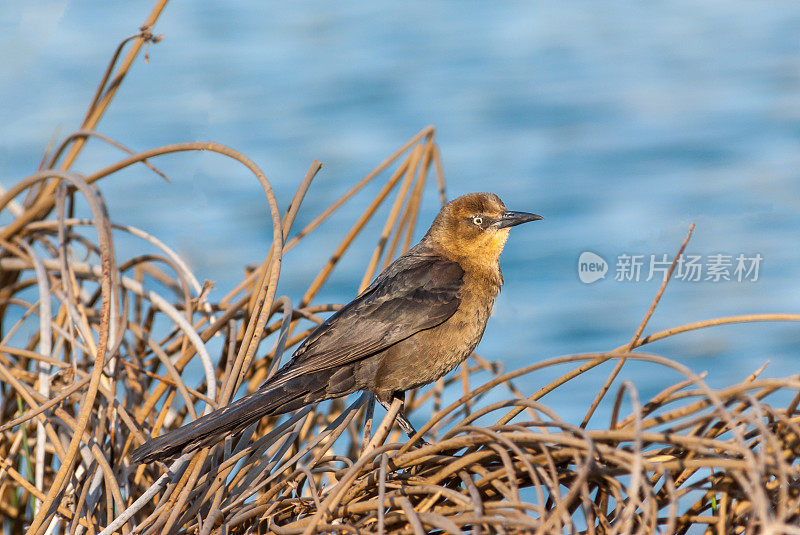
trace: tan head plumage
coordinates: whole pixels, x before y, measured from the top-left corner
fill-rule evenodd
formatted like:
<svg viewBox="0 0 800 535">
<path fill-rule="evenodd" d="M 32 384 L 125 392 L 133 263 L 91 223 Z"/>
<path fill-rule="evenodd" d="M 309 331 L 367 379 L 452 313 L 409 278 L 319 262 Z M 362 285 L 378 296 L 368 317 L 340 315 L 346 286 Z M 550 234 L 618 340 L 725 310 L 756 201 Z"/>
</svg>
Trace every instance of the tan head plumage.
<svg viewBox="0 0 800 535">
<path fill-rule="evenodd" d="M 470 264 L 476 263 L 482 265 L 496 264 L 507 240 L 510 227 L 528 221 L 542 219 L 541 216 L 524 212 L 512 212 L 507 210 L 505 205 L 499 197 L 492 193 L 470 193 L 454 199 L 445 205 L 435 219 L 427 235 L 442 251 L 447 257 Z"/>
</svg>

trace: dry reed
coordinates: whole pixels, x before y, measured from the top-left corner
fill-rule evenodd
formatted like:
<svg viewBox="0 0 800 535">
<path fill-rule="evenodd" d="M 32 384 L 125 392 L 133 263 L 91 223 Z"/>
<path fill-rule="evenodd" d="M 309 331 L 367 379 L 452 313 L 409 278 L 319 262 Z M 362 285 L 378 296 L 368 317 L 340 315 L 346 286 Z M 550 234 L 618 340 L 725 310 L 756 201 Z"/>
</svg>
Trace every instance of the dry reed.
<svg viewBox="0 0 800 535">
<path fill-rule="evenodd" d="M 6 533 L 256 533 L 461 533 L 682 533 L 697 529 L 711 533 L 800 533 L 800 490 L 798 476 L 800 377 L 759 379 L 760 369 L 741 384 L 716 390 L 676 361 L 634 350 L 659 339 L 727 323 L 800 320 L 800 314 L 769 314 L 720 318 L 641 336 L 666 287 L 666 279 L 629 343 L 612 351 L 548 359 L 510 373 L 474 354 L 460 372 L 412 395 L 407 409 L 432 411 L 421 432 L 433 442 L 417 449 L 391 426 L 397 405 L 373 428 L 371 396 L 363 395 L 348 405 L 341 399 L 260 423 L 221 444 L 166 464 L 130 467 L 127 456 L 146 438 L 173 429 L 257 386 L 334 306 L 314 301 L 337 263 L 383 204 L 391 205 L 360 286 L 410 245 L 426 183 L 435 175 L 443 203 L 444 183 L 433 128 L 424 128 L 298 232 L 291 230 L 302 201 L 321 165 L 314 160 L 286 212 L 280 211 L 267 176 L 246 156 L 216 143 L 181 143 L 135 153 L 96 132 L 97 125 L 144 43 L 158 41 L 150 31 L 165 3 L 159 1 L 140 33 L 120 44 L 79 129 L 43 159 L 38 172 L 19 181 L 0 196 L 0 207 L 10 222 L 0 229 L 0 382 L 0 505 Z M 211 151 L 240 162 L 263 185 L 274 236 L 264 260 L 228 294 L 215 301 L 177 253 L 151 235 L 112 220 L 96 182 L 139 162 L 154 170 L 157 156 L 184 151 Z M 283 255 L 375 179 L 383 182 L 379 193 L 370 199 L 298 303 L 276 293 Z M 614 363 L 581 425 L 569 424 L 540 400 L 551 391 L 570 388 L 588 369 Z M 644 403 L 633 384 L 623 382 L 612 401 L 607 394 L 626 361 L 644 361 L 658 373 L 668 369 L 684 378 Z M 89 138 L 109 143 L 129 154 L 115 164 L 86 175 L 69 170 Z M 513 385 L 515 379 L 556 365 L 570 370 L 529 396 Z M 114 252 L 114 235 L 125 232 L 141 240 L 141 255 L 120 262 Z M 611 424 L 586 427 L 603 401 L 613 405 Z M 443 408 L 443 391 L 460 383 L 463 397 Z M 778 408 L 767 401 L 788 394 L 789 404 Z M 92 219 L 77 218 L 74 213 L 87 207 Z M 490 391 L 502 402 L 481 403 Z M 476 388 L 476 373 L 492 377 Z M 194 365 L 202 376 L 183 372 Z M 621 414 L 625 397 L 632 411 Z"/>
</svg>

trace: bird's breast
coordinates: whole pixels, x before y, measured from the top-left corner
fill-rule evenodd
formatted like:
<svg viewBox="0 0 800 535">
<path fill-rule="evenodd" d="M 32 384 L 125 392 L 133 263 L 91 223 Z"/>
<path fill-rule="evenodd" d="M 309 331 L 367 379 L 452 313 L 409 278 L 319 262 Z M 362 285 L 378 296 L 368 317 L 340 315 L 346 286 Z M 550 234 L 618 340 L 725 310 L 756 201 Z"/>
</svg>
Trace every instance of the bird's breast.
<svg viewBox="0 0 800 535">
<path fill-rule="evenodd" d="M 402 391 L 427 384 L 450 372 L 470 355 L 481 339 L 492 311 L 495 299 L 499 290 L 499 285 L 465 275 L 464 285 L 459 306 L 455 313 L 440 325 L 417 333 L 386 351 L 373 379 L 376 387 L 370 390 L 393 391 Z"/>
</svg>

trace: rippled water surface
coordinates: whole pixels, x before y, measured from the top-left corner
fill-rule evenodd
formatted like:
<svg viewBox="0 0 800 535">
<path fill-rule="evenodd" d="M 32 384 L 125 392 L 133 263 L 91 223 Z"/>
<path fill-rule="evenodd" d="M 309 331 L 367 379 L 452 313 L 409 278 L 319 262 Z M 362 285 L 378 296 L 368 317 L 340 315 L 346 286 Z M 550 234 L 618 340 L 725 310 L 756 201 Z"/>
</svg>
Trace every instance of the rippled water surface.
<svg viewBox="0 0 800 535">
<path fill-rule="evenodd" d="M 647 332 L 706 318 L 754 312 L 798 312 L 800 294 L 800 2 L 722 2 L 401 2 L 175 2 L 168 6 L 155 30 L 165 38 L 130 72 L 99 130 L 138 150 L 179 141 L 212 140 L 238 148 L 266 170 L 284 208 L 313 157 L 325 163 L 299 215 L 299 225 L 310 220 L 336 196 L 426 124 L 436 124 L 450 196 L 481 189 L 497 192 L 510 208 L 542 213 L 547 221 L 514 229 L 502 261 L 506 283 L 479 351 L 510 369 L 562 354 L 609 349 L 628 342 L 656 291 L 658 281 L 615 282 L 617 256 L 674 253 L 692 221 L 698 226 L 687 252 L 700 255 L 762 255 L 758 282 L 673 282 Z M 34 170 L 48 141 L 77 127 L 114 46 L 144 21 L 151 2 L 66 2 L 54 0 L 16 3 L 0 12 L 0 176 L 5 187 Z M 218 296 L 239 281 L 243 264 L 262 260 L 272 233 L 260 185 L 238 167 L 214 155 L 188 154 L 156 162 L 174 181 L 168 185 L 144 168 L 133 169 L 102 183 L 113 219 L 154 233 L 187 257 L 200 278 L 216 280 Z M 651 347 L 698 371 L 709 370 L 712 385 L 740 381 L 769 358 L 768 376 L 797 373 L 800 333 L 796 325 L 728 326 L 684 335 Z M 354 215 L 342 212 L 286 258 L 280 290 L 296 300 Z M 353 296 L 374 239 L 358 240 L 356 251 L 337 268 L 322 299 L 343 302 Z M 605 369 L 548 401 L 567 417 L 576 419 L 607 373 Z M 633 363 L 621 375 L 635 380 L 645 396 L 660 390 L 678 377 Z M 610 263 L 606 278 L 587 286 L 577 278 L 578 256 L 591 250 Z M 115 153 L 96 146 L 81 157 L 75 170 L 92 170 L 117 158 Z M 562 369 L 529 375 L 520 386 L 530 392 Z M 436 214 L 435 191 L 429 188 L 422 227 Z M 119 257 L 134 255 L 133 243 L 119 240 Z M 369 192 L 348 206 L 360 209 Z"/>
</svg>

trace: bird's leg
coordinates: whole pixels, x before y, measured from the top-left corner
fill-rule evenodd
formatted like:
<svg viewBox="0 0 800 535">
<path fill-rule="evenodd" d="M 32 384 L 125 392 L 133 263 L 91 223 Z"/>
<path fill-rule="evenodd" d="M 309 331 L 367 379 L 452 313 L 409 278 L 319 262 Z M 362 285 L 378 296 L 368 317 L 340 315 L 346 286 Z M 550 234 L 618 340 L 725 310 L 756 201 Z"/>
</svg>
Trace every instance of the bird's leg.
<svg viewBox="0 0 800 535">
<path fill-rule="evenodd" d="M 362 436 L 362 448 L 361 453 L 363 454 L 370 441 L 371 437 L 376 396 L 372 393 L 369 397 L 367 407 L 365 411 L 366 416 L 365 419 L 364 428 Z"/>
<path fill-rule="evenodd" d="M 403 392 L 393 392 L 389 399 L 384 399 L 383 396 L 376 396 L 380 404 L 389 412 L 393 399 L 397 398 L 401 400 L 401 406 L 399 411 L 396 416 L 396 421 L 410 439 L 417 433 L 417 432 L 410 421 L 406 417 L 403 412 L 405 393 Z M 422 437 L 417 441 L 422 445 L 429 444 Z"/>
</svg>

